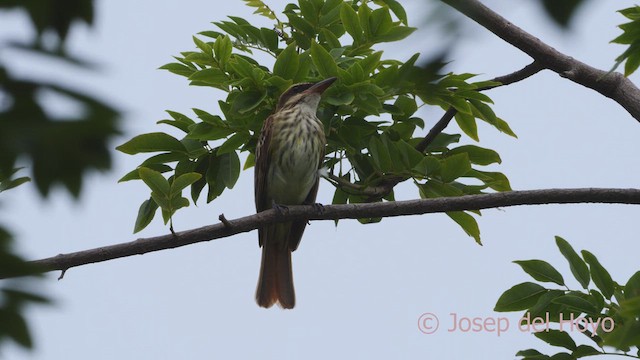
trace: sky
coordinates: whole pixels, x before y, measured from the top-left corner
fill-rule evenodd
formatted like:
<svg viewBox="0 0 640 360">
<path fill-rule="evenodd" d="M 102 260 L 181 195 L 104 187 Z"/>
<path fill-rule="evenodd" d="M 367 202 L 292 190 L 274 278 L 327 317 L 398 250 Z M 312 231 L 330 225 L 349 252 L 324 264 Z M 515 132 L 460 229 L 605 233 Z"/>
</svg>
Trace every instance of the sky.
<svg viewBox="0 0 640 360">
<path fill-rule="evenodd" d="M 51 273 L 36 285 L 54 300 L 54 306 L 32 308 L 28 314 L 35 341 L 34 352 L 5 345 L 3 355 L 8 359 L 139 359 L 264 358 L 297 359 L 475 358 L 512 359 L 518 350 L 534 347 L 552 354 L 552 350 L 534 337 L 515 328 L 521 313 L 495 313 L 492 309 L 503 290 L 530 279 L 512 260 L 543 259 L 556 266 L 574 288 L 578 287 L 553 241 L 556 234 L 568 240 L 576 250 L 587 249 L 594 253 L 617 281 L 623 283 L 638 269 L 637 221 L 640 209 L 629 205 L 548 205 L 484 210 L 479 220 L 484 246 L 479 246 L 443 214 L 384 219 L 380 224 L 362 225 L 355 221 L 312 222 L 293 258 L 297 302 L 295 310 L 261 309 L 253 301 L 260 260 L 256 232 L 170 250 L 69 269 L 62 281 L 57 281 L 58 273 Z M 104 98 L 124 111 L 124 135 L 113 142 L 113 148 L 139 133 L 172 130 L 155 122 L 166 117 L 164 109 L 188 113 L 195 107 L 216 113 L 222 91 L 187 86 L 186 79 L 158 69 L 181 51 L 194 49 L 191 35 L 215 27 L 209 23 L 233 14 L 267 25 L 240 1 L 98 1 L 95 27 L 74 26 L 68 50 L 101 66 L 99 72 L 77 71 L 62 64 L 51 65 L 16 53 L 1 54 L 16 74 L 60 81 Z M 480 145 L 499 151 L 503 163 L 489 168 L 507 174 L 515 190 L 594 187 L 637 188 L 639 124 L 615 102 L 547 71 L 516 84 L 486 92 L 495 101 L 494 112 L 509 122 L 519 139 L 511 138 L 480 124 Z M 78 203 L 59 190 L 44 202 L 29 184 L 5 194 L 0 221 L 14 232 L 20 253 L 31 260 L 169 233 L 158 218 L 140 234 L 131 234 L 138 207 L 149 195 L 142 182 L 116 183 L 119 178 L 145 159 L 114 152 L 114 170 L 90 175 Z M 556 49 L 597 68 L 609 69 L 623 48 L 608 42 L 620 33 L 616 26 L 625 20 L 615 11 L 635 4 L 631 1 L 591 1 L 581 9 L 570 32 L 563 32 L 546 19 L 534 2 L 487 1 L 487 5 Z M 531 61 L 528 57 L 469 20 L 462 19 L 464 35 L 450 55 L 449 71 L 479 74 L 478 79 L 488 79 L 520 69 Z M 177 214 L 173 224 L 178 231 L 216 223 L 220 212 L 230 219 L 254 213 L 252 169 L 242 173 L 237 185 L 211 204 L 201 203 Z M 407 59 L 412 53 L 435 54 L 443 46 L 441 34 L 427 24 L 427 12 L 418 1 L 406 1 L 410 25 L 422 28 L 403 43 L 383 47 L 387 58 Z M 502 333 L 446 331 L 453 327 L 453 315 L 460 318 L 507 319 L 511 327 Z M 0 13 L 4 36 L 29 37 L 25 18 L 21 15 Z M 441 328 L 435 334 L 423 334 L 418 327 L 419 317 L 428 312 L 440 318 Z M 398 186 L 396 199 L 416 199 L 417 191 L 408 183 Z M 333 186 L 322 181 L 317 201 L 330 204 Z M 422 112 L 428 127 L 440 118 L 440 111 Z M 54 99 L 48 101 L 52 111 L 67 111 L 69 106 Z"/>
</svg>

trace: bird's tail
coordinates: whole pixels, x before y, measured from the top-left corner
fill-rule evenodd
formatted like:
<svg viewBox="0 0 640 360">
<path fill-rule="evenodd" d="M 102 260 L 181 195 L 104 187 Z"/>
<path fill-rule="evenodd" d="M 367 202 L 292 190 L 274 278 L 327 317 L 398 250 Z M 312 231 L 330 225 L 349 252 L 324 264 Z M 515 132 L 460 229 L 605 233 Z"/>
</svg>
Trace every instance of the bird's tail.
<svg viewBox="0 0 640 360">
<path fill-rule="evenodd" d="M 278 303 L 283 309 L 292 309 L 295 305 L 295 295 L 293 281 L 291 258 L 291 251 L 286 240 L 289 234 L 291 224 L 285 223 L 264 227 L 265 237 L 262 249 L 262 256 L 260 274 L 256 294 L 256 300 L 259 306 L 267 308 L 271 307 L 274 303 Z"/>
</svg>

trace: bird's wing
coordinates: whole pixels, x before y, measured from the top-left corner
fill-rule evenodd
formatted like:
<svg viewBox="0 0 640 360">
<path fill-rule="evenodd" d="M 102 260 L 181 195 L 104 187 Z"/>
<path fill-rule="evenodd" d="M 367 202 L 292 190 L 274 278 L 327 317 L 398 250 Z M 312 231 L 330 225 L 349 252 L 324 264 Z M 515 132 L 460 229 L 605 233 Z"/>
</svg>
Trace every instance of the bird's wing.
<svg viewBox="0 0 640 360">
<path fill-rule="evenodd" d="M 254 190 L 255 202 L 257 213 L 271 208 L 273 204 L 269 200 L 267 195 L 266 184 L 268 168 L 271 161 L 271 152 L 269 151 L 270 145 L 272 124 L 273 120 L 273 115 L 271 115 L 264 122 L 256 148 L 256 156 L 254 174 Z M 261 227 L 259 230 L 259 245 L 263 246 L 263 231 Z"/>
</svg>

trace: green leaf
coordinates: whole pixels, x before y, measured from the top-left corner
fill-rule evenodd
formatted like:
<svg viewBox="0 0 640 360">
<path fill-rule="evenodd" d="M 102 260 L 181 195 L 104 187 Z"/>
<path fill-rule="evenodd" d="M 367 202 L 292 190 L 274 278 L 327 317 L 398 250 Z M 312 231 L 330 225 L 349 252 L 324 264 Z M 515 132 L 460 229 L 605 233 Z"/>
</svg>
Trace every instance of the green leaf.
<svg viewBox="0 0 640 360">
<path fill-rule="evenodd" d="M 582 250 L 582 255 L 585 260 L 590 268 L 591 277 L 594 283 L 601 291 L 605 298 L 610 299 L 614 292 L 615 288 L 615 283 L 606 269 L 601 265 L 597 259 L 593 254 L 586 250 Z"/>
<path fill-rule="evenodd" d="M 218 156 L 219 160 L 218 178 L 227 188 L 232 189 L 234 186 L 239 176 L 240 172 L 240 163 L 239 158 L 236 152 L 232 151 Z"/>
<path fill-rule="evenodd" d="M 478 224 L 474 217 L 467 213 L 463 211 L 446 212 L 446 214 L 460 226 L 462 227 L 466 234 L 474 238 L 475 242 L 482 246 L 480 235 L 480 230 Z"/>
<path fill-rule="evenodd" d="M 254 91 L 250 90 L 248 91 L 244 91 L 240 93 L 236 96 L 232 105 L 232 111 L 242 114 L 245 114 L 256 109 L 259 105 L 260 106 L 267 96 L 266 92 Z"/>
<path fill-rule="evenodd" d="M 187 78 L 193 82 L 201 82 L 198 85 L 206 84 L 221 88 L 226 90 L 226 85 L 229 80 L 228 74 L 217 68 L 206 68 L 206 69 L 195 71 Z"/>
<path fill-rule="evenodd" d="M 546 356 L 541 353 L 537 350 L 533 349 L 527 349 L 525 350 L 517 351 L 516 356 L 521 356 L 526 358 L 524 359 L 538 359 L 538 356 Z"/>
<path fill-rule="evenodd" d="M 238 150 L 239 147 L 247 143 L 251 137 L 250 133 L 246 131 L 241 131 L 243 132 L 238 132 L 229 138 L 218 148 L 217 153 L 219 155 L 233 151 Z"/>
<path fill-rule="evenodd" d="M 273 74 L 281 77 L 284 79 L 293 79 L 296 75 L 298 71 L 299 67 L 299 56 L 297 52 L 295 43 L 292 43 L 288 46 L 278 55 L 273 68 Z"/>
<path fill-rule="evenodd" d="M 624 294 L 627 299 L 630 299 L 634 297 L 639 297 L 640 295 L 640 270 L 630 277 L 630 278 L 627 282 L 624 288 Z"/>
<path fill-rule="evenodd" d="M 525 282 L 514 286 L 502 294 L 498 300 L 494 309 L 494 311 L 501 312 L 518 311 L 525 310 L 536 304 L 536 303 L 540 296 L 546 292 L 545 288 L 537 284 L 529 282 Z"/>
<path fill-rule="evenodd" d="M 158 172 L 163 173 L 173 170 L 170 166 L 164 164 L 150 163 L 146 163 L 148 164 L 143 164 L 143 166 L 150 169 Z M 139 168 L 136 168 L 128 173 L 118 180 L 118 182 L 123 182 L 140 179 Z"/>
<path fill-rule="evenodd" d="M 163 70 L 167 70 L 175 74 L 187 77 L 191 76 L 194 72 L 195 70 L 183 64 L 179 63 L 168 63 L 158 68 Z"/>
<path fill-rule="evenodd" d="M 378 3 L 376 4 L 381 3 L 387 5 L 395 15 L 404 25 L 408 25 L 408 20 L 406 12 L 404 8 L 398 1 L 394 0 L 378 0 L 373 2 Z"/>
<path fill-rule="evenodd" d="M 199 123 L 191 127 L 189 133 L 185 138 L 203 141 L 212 140 L 216 140 L 224 138 L 235 131 L 225 125 L 221 126 L 216 126 L 202 122 L 204 123 Z"/>
<path fill-rule="evenodd" d="M 124 153 L 132 155 L 140 153 L 165 151 L 174 152 L 187 152 L 181 142 L 168 134 L 158 132 L 153 133 L 149 133 L 136 136 L 127 142 L 115 148 Z"/>
<path fill-rule="evenodd" d="M 572 355 L 576 358 L 579 358 L 589 356 L 602 354 L 601 352 L 594 348 L 590 346 L 586 345 L 580 345 L 573 351 Z"/>
<path fill-rule="evenodd" d="M 566 258 L 569 263 L 571 272 L 584 289 L 587 289 L 590 281 L 589 269 L 585 263 L 566 240 L 556 235 L 556 243 L 562 255 Z"/>
<path fill-rule="evenodd" d="M 253 153 L 249 153 L 245 162 L 244 167 L 243 165 L 243 170 L 246 170 L 254 166 L 255 164 L 255 156 Z"/>
<path fill-rule="evenodd" d="M 22 315 L 12 309 L 8 309 L 0 308 L 0 321 L 2 321 L 4 331 L 6 331 L 6 335 L 25 348 L 32 348 L 33 345 L 30 333 L 26 322 Z"/>
<path fill-rule="evenodd" d="M 326 78 L 338 75 L 338 68 L 334 59 L 329 52 L 320 45 L 315 42 L 312 42 L 310 52 L 312 60 L 314 64 L 320 75 L 324 78 Z"/>
<path fill-rule="evenodd" d="M 454 154 L 456 155 L 449 156 L 442 161 L 441 173 L 441 177 L 443 182 L 451 182 L 460 177 L 468 173 L 471 169 L 471 164 L 467 153 Z"/>
<path fill-rule="evenodd" d="M 395 27 L 388 30 L 385 34 L 376 36 L 375 39 L 376 42 L 393 42 L 401 40 L 407 37 L 413 33 L 417 29 L 412 27 L 403 26 L 401 27 Z"/>
<path fill-rule="evenodd" d="M 564 280 L 561 274 L 552 266 L 548 263 L 544 261 L 540 260 L 528 260 L 522 261 L 514 261 L 513 262 L 521 266 L 524 271 L 530 275 L 536 280 L 544 282 L 552 282 L 562 286 L 564 286 Z"/>
<path fill-rule="evenodd" d="M 151 190 L 161 195 L 168 196 L 170 193 L 170 185 L 168 181 L 163 177 L 161 173 L 150 169 L 146 167 L 140 167 L 138 170 L 140 177 Z"/>
<path fill-rule="evenodd" d="M 567 332 L 553 329 L 549 329 L 544 331 L 534 333 L 534 336 L 553 346 L 562 347 L 572 351 L 577 349 L 576 343 Z"/>
<path fill-rule="evenodd" d="M 135 222 L 134 229 L 133 233 L 137 233 L 147 227 L 153 219 L 158 208 L 157 203 L 151 198 L 144 201 L 139 208 L 137 217 Z"/>
<path fill-rule="evenodd" d="M 389 150 L 378 137 L 371 137 L 369 144 L 369 150 L 374 162 L 380 170 L 384 172 L 388 172 L 393 170 L 393 163 L 390 155 Z"/>
<path fill-rule="evenodd" d="M 363 42 L 364 40 L 363 30 L 360 23 L 357 12 L 347 3 L 343 3 L 340 9 L 340 17 L 345 29 L 353 39 L 356 44 Z"/>
<path fill-rule="evenodd" d="M 449 153 L 450 155 L 463 153 L 467 154 L 470 162 L 474 164 L 481 165 L 485 166 L 494 163 L 501 163 L 501 159 L 498 153 L 494 150 L 488 149 L 473 145 L 465 145 L 450 150 Z"/>
<path fill-rule="evenodd" d="M 186 173 L 181 175 L 173 180 L 171 184 L 171 194 L 172 198 L 176 194 L 181 193 L 183 189 L 184 189 L 199 180 L 203 176 L 199 173 L 192 172 Z"/>
<path fill-rule="evenodd" d="M 479 141 L 479 138 L 477 128 L 477 124 L 474 116 L 466 114 L 461 112 L 457 112 L 455 116 L 456 122 L 462 131 L 471 138 L 476 141 Z"/>
<path fill-rule="evenodd" d="M 565 295 L 556 298 L 552 300 L 553 303 L 558 304 L 564 305 L 576 311 L 583 313 L 592 315 L 596 313 L 596 310 L 593 304 L 587 300 L 575 295 Z"/>
<path fill-rule="evenodd" d="M 20 178 L 4 180 L 0 182 L 0 192 L 2 192 L 16 187 L 32 180 L 28 177 L 20 177 Z"/>
<path fill-rule="evenodd" d="M 230 59 L 232 52 L 233 46 L 229 36 L 225 35 L 218 38 L 215 42 L 213 48 L 216 59 L 220 62 L 220 66 L 223 67 L 226 62 Z"/>
</svg>

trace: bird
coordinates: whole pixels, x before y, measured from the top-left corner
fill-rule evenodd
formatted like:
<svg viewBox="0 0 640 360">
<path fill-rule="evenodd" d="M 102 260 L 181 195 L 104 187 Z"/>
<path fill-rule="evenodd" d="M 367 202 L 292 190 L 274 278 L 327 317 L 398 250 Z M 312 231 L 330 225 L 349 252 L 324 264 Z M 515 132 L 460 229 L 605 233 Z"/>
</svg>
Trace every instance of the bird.
<svg viewBox="0 0 640 360">
<path fill-rule="evenodd" d="M 280 96 L 274 113 L 267 118 L 262 127 L 256 148 L 254 186 L 256 210 L 259 212 L 273 208 L 281 212 L 289 205 L 315 204 L 319 183 L 319 171 L 323 162 L 326 140 L 322 122 L 315 116 L 323 92 L 336 81 L 335 76 L 315 83 L 300 83 L 292 85 Z M 266 225 L 258 229 L 259 235 L 259 244 L 262 248 L 261 264 L 256 294 L 256 302 L 261 307 L 268 308 L 277 303 L 282 309 L 292 309 L 295 305 L 295 296 L 292 270 L 291 253 L 296 250 L 300 242 L 307 223 L 305 219 Z"/>
</svg>

